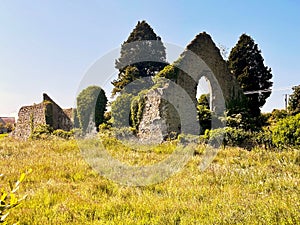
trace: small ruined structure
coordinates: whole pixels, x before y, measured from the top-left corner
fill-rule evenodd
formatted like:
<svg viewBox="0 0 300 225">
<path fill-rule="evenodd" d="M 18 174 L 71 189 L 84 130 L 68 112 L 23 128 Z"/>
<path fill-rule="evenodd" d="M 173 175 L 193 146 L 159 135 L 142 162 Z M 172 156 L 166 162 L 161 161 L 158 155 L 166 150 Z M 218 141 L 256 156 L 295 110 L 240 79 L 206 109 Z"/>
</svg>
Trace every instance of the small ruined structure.
<svg viewBox="0 0 300 225">
<path fill-rule="evenodd" d="M 144 142 L 160 142 L 166 139 L 172 133 L 187 133 L 196 134 L 200 131 L 196 119 L 197 115 L 196 111 L 196 107 L 188 107 L 192 105 L 196 106 L 197 102 L 196 96 L 199 80 L 204 76 L 209 81 L 211 88 L 211 108 L 215 114 L 220 116 L 224 115 L 225 107 L 231 103 L 241 101 L 244 96 L 238 83 L 230 72 L 225 61 L 222 57 L 219 50 L 214 43 L 211 38 L 207 33 L 204 32 L 197 35 L 193 41 L 188 45 L 177 61 L 176 67 L 179 67 L 175 81 L 170 82 L 161 88 L 154 89 L 149 91 L 144 98 L 145 106 L 143 110 L 142 119 L 138 127 L 138 137 Z"/>
<path fill-rule="evenodd" d="M 60 129 L 67 131 L 71 130 L 73 126 L 72 118 L 73 110 L 71 109 L 63 109 L 52 100 L 48 95 L 44 93 L 43 96 L 43 102 L 29 106 L 23 106 L 19 111 L 18 115 L 18 119 L 15 130 L 12 134 L 13 137 L 20 139 L 27 139 L 36 126 L 42 124 L 47 124 L 55 130 Z"/>
</svg>

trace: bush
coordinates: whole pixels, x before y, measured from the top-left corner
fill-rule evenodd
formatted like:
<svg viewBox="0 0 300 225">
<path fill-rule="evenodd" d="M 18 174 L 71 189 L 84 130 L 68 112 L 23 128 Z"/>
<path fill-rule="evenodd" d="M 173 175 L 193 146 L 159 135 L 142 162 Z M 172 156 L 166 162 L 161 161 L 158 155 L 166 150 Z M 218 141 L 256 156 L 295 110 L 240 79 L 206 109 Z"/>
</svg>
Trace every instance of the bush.
<svg viewBox="0 0 300 225">
<path fill-rule="evenodd" d="M 82 134 L 81 129 L 76 129 L 76 128 L 69 131 L 65 131 L 61 129 L 53 130 L 53 129 L 50 125 L 46 124 L 40 124 L 36 126 L 30 136 L 31 139 L 36 140 L 41 139 L 45 140 L 46 139 L 50 139 L 54 137 L 57 137 L 65 139 L 70 139 L 76 135 L 77 136 L 81 136 Z"/>
<path fill-rule="evenodd" d="M 74 137 L 74 133 L 75 131 L 73 130 L 69 131 L 65 131 L 60 129 L 56 129 L 58 130 L 53 131 L 53 135 L 64 139 L 69 139 L 73 137 Z"/>
<path fill-rule="evenodd" d="M 273 109 L 271 113 L 265 114 L 267 118 L 267 123 L 271 125 L 275 125 L 278 121 L 287 117 L 288 115 L 287 111 L 283 109 L 279 110 L 280 109 Z"/>
<path fill-rule="evenodd" d="M 159 72 L 156 76 L 159 77 L 163 77 L 167 79 L 169 79 L 173 81 L 176 81 L 178 77 L 179 69 L 175 66 L 177 65 L 168 65 L 164 67 L 164 69 Z"/>
<path fill-rule="evenodd" d="M 48 139 L 51 135 L 53 131 L 53 129 L 50 125 L 46 124 L 40 124 L 36 126 L 33 130 L 30 136 L 31 139 Z"/>
<path fill-rule="evenodd" d="M 275 145 L 280 148 L 292 147 L 299 147 L 300 145 L 300 114 L 296 114 L 298 115 L 288 117 L 280 120 L 272 129 L 272 140 Z"/>
<path fill-rule="evenodd" d="M 134 128 L 130 127 L 121 127 L 123 128 L 118 128 L 112 129 L 113 133 L 113 134 L 117 139 L 122 140 L 130 140 L 134 138 L 136 133 L 136 130 Z"/>
<path fill-rule="evenodd" d="M 269 129 L 263 130 L 257 132 L 249 131 L 239 128 L 225 127 L 227 128 L 222 128 L 210 130 L 206 130 L 204 134 L 205 135 L 201 135 L 200 140 L 205 143 L 209 143 L 213 145 L 218 145 L 222 144 L 225 148 L 225 146 L 236 147 L 241 147 L 250 150 L 256 146 L 263 147 L 266 149 L 274 147 L 274 145 L 272 139 L 272 134 L 270 130 Z M 220 140 L 221 137 L 222 143 L 218 143 L 216 142 Z M 223 134 L 223 139 L 222 137 Z"/>
</svg>

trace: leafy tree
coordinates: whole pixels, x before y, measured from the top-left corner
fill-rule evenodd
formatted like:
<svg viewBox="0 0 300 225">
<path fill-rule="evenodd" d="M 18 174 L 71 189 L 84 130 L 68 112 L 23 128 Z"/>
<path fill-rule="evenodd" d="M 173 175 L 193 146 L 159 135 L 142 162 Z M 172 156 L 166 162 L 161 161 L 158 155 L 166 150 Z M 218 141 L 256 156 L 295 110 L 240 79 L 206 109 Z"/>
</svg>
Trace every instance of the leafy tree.
<svg viewBox="0 0 300 225">
<path fill-rule="evenodd" d="M 199 97 L 197 107 L 199 123 L 200 123 L 200 133 L 203 135 L 206 129 L 211 129 L 211 125 L 212 113 L 209 106 L 209 94 L 203 94 Z"/>
<path fill-rule="evenodd" d="M 288 106 L 288 110 L 290 114 L 295 115 L 299 113 L 300 113 L 300 85 L 293 87 L 293 92 L 290 96 Z"/>
<path fill-rule="evenodd" d="M 288 115 L 287 111 L 283 109 L 273 109 L 269 116 L 269 118 L 267 118 L 267 122 L 271 125 L 274 125 L 275 124 L 280 120 L 287 117 Z"/>
<path fill-rule="evenodd" d="M 257 45 L 251 37 L 243 33 L 240 37 L 238 42 L 235 46 L 231 51 L 228 60 L 228 66 L 233 75 L 235 76 L 241 87 L 244 92 L 249 92 L 246 94 L 248 105 L 248 110 L 251 117 L 258 117 L 260 114 L 260 108 L 265 104 L 266 100 L 270 95 L 272 90 L 268 91 L 272 86 L 271 80 L 272 76 L 271 69 L 264 65 L 264 60 L 259 49 Z"/>
<path fill-rule="evenodd" d="M 112 93 L 114 95 L 122 90 L 126 85 L 130 83 L 134 80 L 139 78 L 153 76 L 159 71 L 165 67 L 166 63 L 166 55 L 165 48 L 162 42 L 160 37 L 155 34 L 153 30 L 147 22 L 141 20 L 136 26 L 129 36 L 127 40 L 122 44 L 121 49 L 121 54 L 120 59 L 116 60 L 115 67 L 119 70 L 118 79 L 113 81 L 112 83 L 114 86 Z"/>
<path fill-rule="evenodd" d="M 113 103 L 112 101 L 111 110 L 111 114 L 113 126 L 119 128 L 125 127 L 129 127 L 131 122 L 130 121 L 130 116 L 131 118 L 130 112 L 131 102 L 134 96 L 131 94 L 126 93 L 122 93 L 122 95 L 118 96 L 116 100 Z"/>
<path fill-rule="evenodd" d="M 77 98 L 77 113 L 80 125 L 80 129 L 81 128 L 83 132 L 86 132 L 88 128 L 90 123 L 94 123 L 94 124 L 98 131 L 99 124 L 100 125 L 104 120 L 104 113 L 106 110 L 107 98 L 105 94 L 104 90 L 97 86 L 89 86 L 89 87 L 80 92 L 80 93 Z"/>
</svg>

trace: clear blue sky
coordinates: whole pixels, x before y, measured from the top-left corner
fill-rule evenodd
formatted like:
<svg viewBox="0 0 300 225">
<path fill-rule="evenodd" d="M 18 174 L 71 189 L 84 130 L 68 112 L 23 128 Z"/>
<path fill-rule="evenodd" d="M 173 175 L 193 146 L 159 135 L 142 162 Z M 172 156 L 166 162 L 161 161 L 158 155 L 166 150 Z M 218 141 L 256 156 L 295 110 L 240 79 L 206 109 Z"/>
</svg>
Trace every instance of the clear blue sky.
<svg viewBox="0 0 300 225">
<path fill-rule="evenodd" d="M 138 20 L 146 20 L 158 35 L 162 37 L 163 41 L 184 47 L 200 32 L 205 31 L 211 35 L 216 44 L 220 43 L 230 49 L 235 45 L 241 33 L 247 33 L 255 40 L 262 52 L 266 65 L 272 68 L 273 74 L 274 90 L 272 95 L 268 100 L 262 111 L 270 111 L 274 108 L 284 108 L 284 94 L 292 91 L 279 89 L 299 84 L 300 66 L 300 1 L 296 0 L 250 1 L 231 1 L 227 0 L 213 1 L 189 1 L 185 0 L 171 1 L 118 1 L 50 0 L 46 1 L 32 0 L 23 1 L 19 0 L 0 0 L 0 116 L 15 114 L 21 106 L 40 102 L 42 98 L 42 93 L 46 92 L 63 107 L 71 107 L 74 103 L 78 86 L 88 68 L 100 57 L 121 45 L 135 26 Z"/>
</svg>

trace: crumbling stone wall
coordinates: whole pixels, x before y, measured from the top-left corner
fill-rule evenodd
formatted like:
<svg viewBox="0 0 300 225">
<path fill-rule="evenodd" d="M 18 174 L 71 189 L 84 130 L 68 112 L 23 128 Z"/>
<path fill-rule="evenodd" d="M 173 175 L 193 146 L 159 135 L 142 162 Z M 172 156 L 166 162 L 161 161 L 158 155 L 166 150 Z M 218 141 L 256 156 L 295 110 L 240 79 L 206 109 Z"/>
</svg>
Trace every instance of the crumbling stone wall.
<svg viewBox="0 0 300 225">
<path fill-rule="evenodd" d="M 73 125 L 71 117 L 68 116 L 63 109 L 54 102 L 47 94 L 43 94 L 43 101 L 46 106 L 45 115 L 47 124 L 48 124 L 54 129 L 60 129 L 68 131 L 71 129 Z M 69 112 L 68 112 L 69 114 L 71 113 Z"/>
<path fill-rule="evenodd" d="M 146 95 L 145 102 L 145 106 L 142 119 L 139 125 L 138 135 L 142 141 L 146 142 L 155 140 L 156 142 L 163 141 L 171 132 L 195 134 L 200 131 L 197 119 L 196 107 L 189 107 L 192 105 L 197 106 L 197 101 L 196 96 L 199 80 L 204 76 L 209 80 L 212 92 L 211 109 L 219 116 L 224 115 L 225 107 L 233 100 L 242 102 L 243 94 L 238 84 L 235 79 L 229 71 L 226 63 L 222 57 L 219 50 L 214 43 L 211 38 L 207 33 L 204 32 L 197 35 L 193 41 L 189 44 L 186 49 L 179 58 L 176 65 L 179 69 L 175 83 L 185 91 L 178 91 L 180 88 L 168 85 L 159 90 L 152 90 Z M 173 102 L 165 101 L 166 97 L 166 93 L 173 96 Z M 171 110 L 170 104 L 174 108 Z"/>
<path fill-rule="evenodd" d="M 40 124 L 46 124 L 50 125 L 54 129 L 61 129 L 67 131 L 71 130 L 73 125 L 72 120 L 72 110 L 69 109 L 65 111 L 58 106 L 47 94 L 43 94 L 43 103 L 35 104 L 31 106 L 25 106 L 20 108 L 18 115 L 18 119 L 17 124 L 12 136 L 21 139 L 27 139 L 36 126 Z"/>
<path fill-rule="evenodd" d="M 199 125 L 197 121 L 197 112 L 195 107 L 191 108 L 194 104 L 194 103 L 185 91 L 178 85 L 176 83 L 164 80 L 162 83 L 162 87 L 151 89 L 146 95 L 144 99 L 145 103 L 145 107 L 144 107 L 141 121 L 138 128 L 138 137 L 142 142 L 155 143 L 159 143 L 168 138 L 176 137 L 177 134 L 182 132 L 192 134 L 199 134 Z"/>
<path fill-rule="evenodd" d="M 217 113 L 221 113 L 224 111 L 223 104 L 228 105 L 233 100 L 241 100 L 244 96 L 238 83 L 229 70 L 226 63 L 222 57 L 219 50 L 214 43 L 211 37 L 205 32 L 204 32 L 197 35 L 193 41 L 186 47 L 187 50 L 182 53 L 180 65 L 182 69 L 179 72 L 177 82 L 180 86 L 184 88 L 196 104 L 197 102 L 196 96 L 197 88 L 200 79 L 204 76 L 209 80 L 212 90 L 211 109 Z M 190 53 L 195 53 L 203 63 L 199 63 L 193 62 L 195 57 Z M 225 102 L 221 102 L 223 98 Z M 215 87 L 221 87 L 219 89 Z"/>
<path fill-rule="evenodd" d="M 18 115 L 18 119 L 16 127 L 12 134 L 12 136 L 20 139 L 27 139 L 30 135 L 33 129 L 39 124 L 46 124 L 45 111 L 45 107 L 44 103 L 39 103 L 41 104 L 37 104 L 30 106 L 23 106 L 19 111 Z"/>
<path fill-rule="evenodd" d="M 149 144 L 152 143 L 158 143 L 170 137 L 175 136 L 181 129 L 181 122 L 180 117 L 176 108 L 172 104 L 168 104 L 168 92 L 169 88 L 163 88 L 153 89 L 148 92 L 144 98 L 146 102 L 145 106 L 143 110 L 142 119 L 138 127 L 139 132 L 138 136 L 141 141 Z"/>
</svg>

